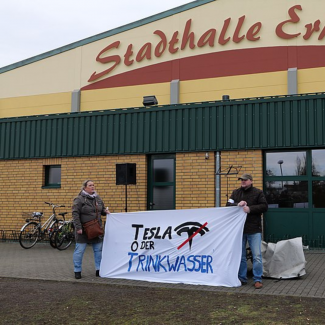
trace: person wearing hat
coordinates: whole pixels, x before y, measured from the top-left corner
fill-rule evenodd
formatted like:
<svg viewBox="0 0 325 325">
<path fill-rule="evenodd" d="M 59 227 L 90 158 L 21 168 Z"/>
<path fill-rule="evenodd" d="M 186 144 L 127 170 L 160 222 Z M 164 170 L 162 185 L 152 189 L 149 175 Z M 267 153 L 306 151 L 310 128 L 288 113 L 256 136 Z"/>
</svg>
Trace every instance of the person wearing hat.
<svg viewBox="0 0 325 325">
<path fill-rule="evenodd" d="M 263 191 L 253 186 L 253 177 L 249 174 L 246 173 L 237 179 L 241 181 L 241 187 L 233 191 L 226 205 L 229 206 L 237 206 L 242 207 L 244 211 L 247 215 L 244 227 L 242 246 L 242 255 L 238 277 L 242 284 L 243 285 L 247 284 L 247 267 L 246 248 L 247 242 L 252 252 L 253 262 L 253 275 L 254 285 L 256 289 L 262 289 L 262 282 L 263 268 L 261 251 L 262 233 L 262 227 L 261 218 L 262 214 L 268 210 L 268 205 Z"/>
</svg>

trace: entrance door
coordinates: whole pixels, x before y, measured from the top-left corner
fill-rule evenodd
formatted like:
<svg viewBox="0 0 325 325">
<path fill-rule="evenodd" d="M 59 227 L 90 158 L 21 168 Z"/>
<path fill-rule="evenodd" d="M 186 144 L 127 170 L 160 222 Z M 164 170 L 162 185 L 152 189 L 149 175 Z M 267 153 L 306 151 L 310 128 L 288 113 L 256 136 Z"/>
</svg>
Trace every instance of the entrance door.
<svg viewBox="0 0 325 325">
<path fill-rule="evenodd" d="M 168 210 L 175 209 L 175 155 L 151 155 L 148 160 L 148 199 L 147 210 Z"/>
</svg>

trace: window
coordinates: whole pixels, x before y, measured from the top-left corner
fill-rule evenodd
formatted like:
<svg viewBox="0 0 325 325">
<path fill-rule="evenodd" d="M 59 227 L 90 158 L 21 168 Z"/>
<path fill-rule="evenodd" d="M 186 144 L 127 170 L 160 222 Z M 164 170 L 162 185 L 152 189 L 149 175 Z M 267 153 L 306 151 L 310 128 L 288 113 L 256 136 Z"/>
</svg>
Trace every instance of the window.
<svg viewBox="0 0 325 325">
<path fill-rule="evenodd" d="M 57 188 L 61 187 L 61 165 L 46 165 L 48 166 L 44 166 L 45 170 L 45 179 L 43 189 L 44 187 L 49 188 Z"/>
<path fill-rule="evenodd" d="M 290 151 L 276 152 L 267 152 L 265 155 L 265 188 L 266 198 L 270 208 L 325 208 L 325 149 L 317 149 L 313 150 Z"/>
<path fill-rule="evenodd" d="M 312 175 L 315 176 L 325 176 L 325 150 L 312 150 Z"/>
<path fill-rule="evenodd" d="M 266 198 L 270 208 L 308 208 L 309 204 L 308 195 L 308 182 L 305 178 L 309 172 L 307 168 L 307 151 L 274 152 L 270 152 L 266 153 Z"/>
<path fill-rule="evenodd" d="M 308 208 L 308 183 L 305 181 L 271 181 L 266 183 L 266 191 L 267 201 L 270 208 Z"/>
<path fill-rule="evenodd" d="M 319 150 L 312 150 L 312 174 L 313 178 L 312 187 L 312 192 L 313 206 L 316 208 L 325 208 L 325 172 L 325 152 L 324 148 Z"/>
<path fill-rule="evenodd" d="M 325 181 L 313 181 L 312 184 L 312 191 L 313 189 L 312 195 L 313 203 L 315 208 L 325 208 Z"/>
<path fill-rule="evenodd" d="M 295 176 L 306 175 L 306 151 L 301 151 L 297 152 L 282 152 L 266 153 L 266 172 L 268 176 Z"/>
</svg>

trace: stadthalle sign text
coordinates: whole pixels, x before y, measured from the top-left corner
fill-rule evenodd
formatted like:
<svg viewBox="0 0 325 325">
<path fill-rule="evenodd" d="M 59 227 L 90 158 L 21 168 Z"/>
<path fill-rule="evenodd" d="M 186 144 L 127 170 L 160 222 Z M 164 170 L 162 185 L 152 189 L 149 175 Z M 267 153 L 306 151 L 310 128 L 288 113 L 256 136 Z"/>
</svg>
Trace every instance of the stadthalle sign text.
<svg viewBox="0 0 325 325">
<path fill-rule="evenodd" d="M 158 37 L 156 43 L 150 42 L 144 43 L 139 49 L 135 49 L 132 43 L 128 45 L 126 51 L 121 54 L 118 50 L 122 41 L 115 41 L 100 51 L 96 58 L 96 61 L 105 65 L 106 69 L 100 72 L 94 72 L 90 77 L 88 82 L 93 82 L 113 71 L 122 61 L 125 66 L 131 66 L 144 60 L 150 60 L 154 57 L 158 58 L 162 56 L 165 51 L 174 54 L 185 49 L 189 49 L 193 50 L 207 46 L 214 47 L 218 45 L 223 46 L 229 42 L 238 43 L 245 41 L 256 42 L 262 37 L 262 31 L 263 23 L 259 21 L 252 24 L 247 28 L 243 28 L 246 18 L 245 14 L 238 19 L 228 18 L 222 24 L 219 29 L 213 28 L 208 29 L 202 35 L 197 35 L 192 29 L 192 18 L 186 21 L 183 32 L 175 31 L 169 39 L 164 32 L 160 30 L 156 30 L 152 33 Z M 289 19 L 280 22 L 276 25 L 274 33 L 280 38 L 287 40 L 301 37 L 306 41 L 316 32 L 318 36 L 318 40 L 323 40 L 325 35 L 325 27 L 321 27 L 321 22 L 319 19 L 302 26 L 297 33 L 286 32 L 286 27 L 298 24 L 300 20 L 300 16 L 303 15 L 303 9 L 301 5 L 295 5 L 288 9 Z M 229 32 L 229 26 L 234 23 L 236 24 L 235 32 Z"/>
</svg>

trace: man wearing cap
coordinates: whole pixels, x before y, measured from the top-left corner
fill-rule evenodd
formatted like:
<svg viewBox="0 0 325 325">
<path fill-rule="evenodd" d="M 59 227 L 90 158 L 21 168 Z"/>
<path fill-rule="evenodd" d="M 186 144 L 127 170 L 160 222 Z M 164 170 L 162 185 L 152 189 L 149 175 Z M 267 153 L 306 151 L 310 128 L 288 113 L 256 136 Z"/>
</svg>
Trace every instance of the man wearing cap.
<svg viewBox="0 0 325 325">
<path fill-rule="evenodd" d="M 253 262 L 253 275 L 254 285 L 256 289 L 262 288 L 262 279 L 263 269 L 261 249 L 262 233 L 261 215 L 268 210 L 268 205 L 263 191 L 253 186 L 253 179 L 251 175 L 246 173 L 237 179 L 241 181 L 241 187 L 233 191 L 227 203 L 227 206 L 236 206 L 243 207 L 244 212 L 247 213 L 246 221 L 244 227 L 242 246 L 242 255 L 238 277 L 242 284 L 243 285 L 247 284 L 247 270 L 246 247 L 247 242 L 252 252 Z"/>
</svg>

